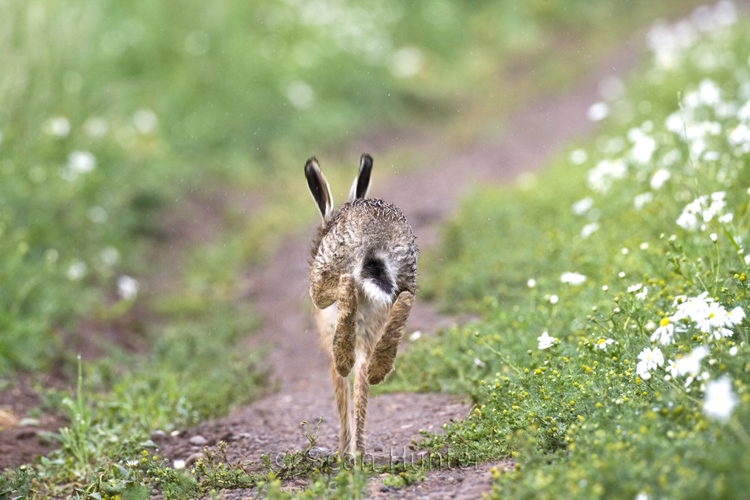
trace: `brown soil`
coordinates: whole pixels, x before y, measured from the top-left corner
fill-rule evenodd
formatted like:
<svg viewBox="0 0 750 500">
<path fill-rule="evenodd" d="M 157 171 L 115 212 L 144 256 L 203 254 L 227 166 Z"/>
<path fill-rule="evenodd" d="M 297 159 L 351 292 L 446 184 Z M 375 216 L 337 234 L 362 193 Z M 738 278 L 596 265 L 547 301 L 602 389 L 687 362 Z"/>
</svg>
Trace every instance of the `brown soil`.
<svg viewBox="0 0 750 500">
<path fill-rule="evenodd" d="M 0 392 L 0 470 L 13 466 L 29 463 L 38 455 L 48 453 L 59 446 L 56 442 L 47 437 L 48 433 L 55 432 L 64 424 L 63 420 L 52 414 L 42 412 L 40 408 L 43 402 L 36 385 L 46 388 L 60 388 L 65 384 L 58 378 L 43 376 L 37 380 L 29 374 L 17 373 L 12 387 Z"/>
</svg>

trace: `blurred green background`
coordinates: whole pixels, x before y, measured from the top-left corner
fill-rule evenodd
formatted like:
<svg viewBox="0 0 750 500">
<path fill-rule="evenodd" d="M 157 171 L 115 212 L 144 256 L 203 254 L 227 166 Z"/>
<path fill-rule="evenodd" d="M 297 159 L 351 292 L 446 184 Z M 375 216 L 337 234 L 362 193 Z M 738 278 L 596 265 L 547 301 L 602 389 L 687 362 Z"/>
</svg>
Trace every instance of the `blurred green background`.
<svg viewBox="0 0 750 500">
<path fill-rule="evenodd" d="M 290 226 L 297 200 L 305 195 L 298 168 L 313 153 L 340 150 L 349 141 L 386 128 L 401 130 L 425 125 L 444 130 L 481 129 L 481 118 L 498 115 L 524 101 L 517 97 L 560 88 L 636 25 L 677 8 L 681 2 L 551 0 L 515 1 L 373 1 L 365 5 L 351 1 L 248 1 L 194 2 L 34 1 L 0 0 L 0 330 L 0 373 L 17 368 L 37 369 L 62 356 L 60 329 L 75 330 L 72 320 L 116 298 L 116 277 L 128 271 L 148 274 L 147 249 L 159 236 L 158 211 L 179 206 L 191 192 L 205 197 L 228 186 L 241 195 L 264 190 L 277 206 L 252 225 L 239 222 L 232 229 L 243 236 L 217 257 L 226 261 L 213 267 L 232 266 L 255 252 L 262 234 Z M 458 105 L 475 118 L 455 118 Z"/>
<path fill-rule="evenodd" d="M 349 1 L 243 1 L 201 2 L 27 1 L 1 0 L 0 5 L 0 325 L 0 373 L 18 368 L 38 369 L 65 355 L 59 331 L 76 331 L 75 318 L 117 300 L 116 278 L 126 272 L 148 273 L 147 249 L 159 238 L 158 212 L 180 205 L 192 193 L 207 197 L 229 187 L 241 195 L 264 190 L 277 206 L 252 224 L 234 225 L 234 232 L 244 234 L 228 252 L 215 254 L 220 263 L 203 263 L 223 276 L 245 256 L 252 256 L 264 231 L 287 227 L 299 199 L 306 196 L 297 172 L 304 159 L 317 152 L 341 150 L 348 141 L 392 126 L 398 130 L 438 123 L 445 130 L 467 125 L 454 117 L 457 104 L 478 116 L 501 115 L 514 95 L 560 87 L 629 29 L 680 3 L 559 0 L 521 2 L 443 1 L 401 2 L 382 0 L 361 4 Z M 503 76 L 531 71 L 550 78 L 537 77 L 532 88 Z M 560 56 L 559 45 L 586 47 L 586 57 Z"/>
<path fill-rule="evenodd" d="M 181 429 L 258 396 L 266 383 L 254 363 L 260 354 L 237 347 L 258 322 L 250 299 L 238 296 L 246 264 L 268 254 L 282 235 L 309 226 L 316 216 L 301 174 L 305 159 L 320 154 L 333 186 L 352 173 L 351 143 L 384 134 L 395 137 L 415 131 L 442 136 L 453 146 L 492 136 L 509 112 L 544 94 L 564 91 L 607 54 L 660 17 L 689 13 L 693 0 L 432 0 L 355 2 L 351 0 L 224 0 L 218 1 L 0 0 L 0 390 L 15 385 L 18 372 L 32 373 L 45 408 L 65 421 L 90 423 L 48 464 L 42 474 L 66 492 L 96 479 L 94 462 L 117 454 L 129 458 L 152 429 Z M 85 400 L 64 406 L 64 393 L 43 388 L 41 373 L 68 382 L 75 379 L 78 353 L 83 352 Z M 481 298 L 483 288 L 465 275 L 471 268 L 458 258 L 450 273 L 467 303 Z M 435 295 L 440 282 L 425 274 L 426 291 Z M 401 160 L 417 157 L 418 151 L 387 151 Z M 74 449 L 88 449 L 83 458 L 69 459 Z M 399 160 L 402 170 L 415 166 Z"/>
</svg>

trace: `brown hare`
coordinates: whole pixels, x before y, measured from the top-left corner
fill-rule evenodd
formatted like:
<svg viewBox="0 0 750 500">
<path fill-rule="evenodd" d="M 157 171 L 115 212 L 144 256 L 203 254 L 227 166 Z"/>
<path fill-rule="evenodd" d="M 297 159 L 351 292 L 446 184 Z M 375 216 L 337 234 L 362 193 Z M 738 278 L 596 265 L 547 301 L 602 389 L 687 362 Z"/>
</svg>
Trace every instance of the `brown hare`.
<svg viewBox="0 0 750 500">
<path fill-rule="evenodd" d="M 310 277 L 310 290 L 316 322 L 323 348 L 331 357 L 331 373 L 340 422 L 340 455 L 365 454 L 365 423 L 370 385 L 381 383 L 394 367 L 394 361 L 413 302 L 416 289 L 416 269 L 418 250 L 413 232 L 402 212 L 394 205 L 378 199 L 367 199 L 373 162 L 367 154 L 361 156 L 359 172 L 353 183 L 347 203 L 334 210 L 330 188 L 315 158 L 308 160 L 305 166 L 305 174 L 309 187 L 323 220 L 312 250 Z M 354 368 L 353 411 L 353 435 L 348 376 Z"/>
</svg>

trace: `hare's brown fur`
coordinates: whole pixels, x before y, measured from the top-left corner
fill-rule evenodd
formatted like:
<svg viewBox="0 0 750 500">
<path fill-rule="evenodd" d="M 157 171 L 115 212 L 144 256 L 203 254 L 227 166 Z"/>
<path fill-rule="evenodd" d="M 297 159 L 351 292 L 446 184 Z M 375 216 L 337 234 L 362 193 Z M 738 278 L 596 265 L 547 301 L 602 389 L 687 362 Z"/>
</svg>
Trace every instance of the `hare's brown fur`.
<svg viewBox="0 0 750 500">
<path fill-rule="evenodd" d="M 381 383 L 392 370 L 397 351 L 416 291 L 416 266 L 418 251 L 412 230 L 400 210 L 392 204 L 376 199 L 365 199 L 372 162 L 368 155 L 363 155 L 360 170 L 348 202 L 334 213 L 327 183 L 315 160 L 309 160 L 305 170 L 311 190 L 323 217 L 323 223 L 313 246 L 310 276 L 310 295 L 313 301 L 316 324 L 323 348 L 331 357 L 331 373 L 341 425 L 339 452 L 343 454 L 365 453 L 365 423 L 370 384 Z M 350 412 L 348 376 L 353 370 L 355 374 L 353 397 L 353 432 Z"/>
</svg>

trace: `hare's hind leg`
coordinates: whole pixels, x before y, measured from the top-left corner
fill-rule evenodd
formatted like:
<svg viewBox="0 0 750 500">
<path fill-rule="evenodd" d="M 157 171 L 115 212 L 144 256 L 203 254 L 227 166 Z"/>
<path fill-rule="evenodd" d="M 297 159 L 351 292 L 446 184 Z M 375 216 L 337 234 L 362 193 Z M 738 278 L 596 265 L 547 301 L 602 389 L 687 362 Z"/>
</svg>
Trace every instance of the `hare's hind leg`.
<svg viewBox="0 0 750 500">
<path fill-rule="evenodd" d="M 354 404 L 354 426 L 355 430 L 354 449 L 362 457 L 364 457 L 365 451 L 365 424 L 369 394 L 369 384 L 367 375 L 368 367 L 367 357 L 365 357 L 357 367 L 355 373 L 353 402 Z"/>
<path fill-rule="evenodd" d="M 349 383 L 348 379 L 340 376 L 332 361 L 331 368 L 331 374 L 334 390 L 335 399 L 340 420 L 340 436 L 339 453 L 341 457 L 345 457 L 353 452 L 352 447 L 352 429 L 351 416 L 349 408 Z"/>
<path fill-rule="evenodd" d="M 409 292 L 401 292 L 390 312 L 383 335 L 376 345 L 374 351 L 369 351 L 358 364 L 356 368 L 354 386 L 354 403 L 355 451 L 363 457 L 366 449 L 365 436 L 365 425 L 370 385 L 380 383 L 393 368 L 393 364 L 406 322 L 413 303 L 413 295 Z"/>
<path fill-rule="evenodd" d="M 367 372 L 369 384 L 375 385 L 380 383 L 385 379 L 386 375 L 392 371 L 399 344 L 402 338 L 404 329 L 413 303 L 414 297 L 411 292 L 405 291 L 399 295 L 390 312 L 389 317 L 384 329 L 384 333 L 376 345 L 372 356 L 369 363 L 369 367 Z"/>
<path fill-rule="evenodd" d="M 356 359 L 355 353 L 356 333 L 356 319 L 358 303 L 358 296 L 354 278 L 349 274 L 340 276 L 337 297 L 337 318 L 333 342 L 332 354 L 335 368 L 339 375 L 346 378 L 350 373 Z"/>
</svg>

